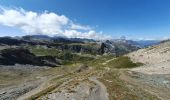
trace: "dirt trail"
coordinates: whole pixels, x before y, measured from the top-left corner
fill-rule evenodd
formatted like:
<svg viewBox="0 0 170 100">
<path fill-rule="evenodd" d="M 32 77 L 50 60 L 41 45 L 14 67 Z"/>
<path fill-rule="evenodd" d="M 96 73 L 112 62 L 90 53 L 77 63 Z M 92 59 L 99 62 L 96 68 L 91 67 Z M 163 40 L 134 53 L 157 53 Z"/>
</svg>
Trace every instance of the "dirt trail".
<svg viewBox="0 0 170 100">
<path fill-rule="evenodd" d="M 11 100 L 15 99 L 24 94 L 28 92 L 37 87 L 39 86 L 37 85 L 41 82 L 39 81 L 35 81 L 37 82 L 30 82 L 22 84 L 20 84 L 16 86 L 14 86 L 2 89 L 1 91 L 0 89 L 0 100 Z"/>
<path fill-rule="evenodd" d="M 125 71 L 127 72 L 124 71 L 121 71 L 120 78 L 121 79 L 128 83 L 128 84 L 132 84 L 136 86 L 153 95 L 158 96 L 156 97 L 162 100 L 170 100 L 170 93 L 169 88 L 170 90 L 170 84 L 168 83 L 169 81 L 166 81 L 166 80 L 166 78 L 163 74 L 162 76 L 158 75 L 149 75 L 137 72 L 127 71 L 129 72 Z M 165 81 L 167 82 L 165 84 Z M 168 76 L 169 78 L 169 75 Z"/>
<path fill-rule="evenodd" d="M 109 100 L 107 90 L 104 84 L 99 81 L 98 81 L 96 77 L 90 77 L 89 80 L 95 83 L 97 83 L 95 84 L 99 87 L 95 90 L 97 91 L 92 91 L 90 95 L 89 100 Z"/>
<path fill-rule="evenodd" d="M 105 65 L 110 62 L 116 59 L 117 58 L 113 58 L 113 59 L 108 60 L 101 64 Z"/>
<path fill-rule="evenodd" d="M 27 93 L 19 97 L 17 100 L 25 100 L 30 97 L 33 96 L 33 95 L 38 93 L 42 91 L 46 88 L 50 86 L 49 81 L 55 78 L 63 76 L 64 75 L 60 75 L 56 76 L 50 76 L 52 77 L 49 76 L 45 78 L 44 77 L 42 82 L 45 82 L 41 84 L 38 86 L 38 87 Z"/>
<path fill-rule="evenodd" d="M 70 76 L 69 76 L 67 80 L 66 80 L 58 86 L 52 89 L 52 90 L 47 92 L 38 98 L 39 99 L 43 99 L 43 100 L 48 98 L 48 100 L 109 100 L 108 98 L 108 94 L 105 86 L 104 85 L 104 84 L 97 80 L 97 76 L 98 77 L 104 72 L 97 71 L 93 71 L 87 70 L 87 71 L 75 74 L 76 75 Z M 33 95 L 33 93 L 37 93 L 38 92 L 34 92 L 39 90 L 38 88 L 31 92 L 31 95 L 26 95 L 27 97 Z M 24 99 L 23 98 L 23 97 L 19 99 L 20 100 Z M 42 87 L 41 90 L 42 92 Z"/>
</svg>

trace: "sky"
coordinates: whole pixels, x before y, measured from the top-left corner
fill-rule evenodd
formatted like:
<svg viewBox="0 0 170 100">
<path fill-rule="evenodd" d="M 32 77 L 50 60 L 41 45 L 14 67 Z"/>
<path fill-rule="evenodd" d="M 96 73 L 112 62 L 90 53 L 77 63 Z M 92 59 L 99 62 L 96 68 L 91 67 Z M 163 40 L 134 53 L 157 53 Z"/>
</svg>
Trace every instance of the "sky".
<svg viewBox="0 0 170 100">
<path fill-rule="evenodd" d="M 20 36 L 25 35 L 40 34 L 52 36 L 56 35 L 70 37 L 86 38 L 103 39 L 114 38 L 118 38 L 125 35 L 129 39 L 165 39 L 170 38 L 170 0 L 47 0 L 4 0 L 0 0 L 0 36 Z"/>
</svg>

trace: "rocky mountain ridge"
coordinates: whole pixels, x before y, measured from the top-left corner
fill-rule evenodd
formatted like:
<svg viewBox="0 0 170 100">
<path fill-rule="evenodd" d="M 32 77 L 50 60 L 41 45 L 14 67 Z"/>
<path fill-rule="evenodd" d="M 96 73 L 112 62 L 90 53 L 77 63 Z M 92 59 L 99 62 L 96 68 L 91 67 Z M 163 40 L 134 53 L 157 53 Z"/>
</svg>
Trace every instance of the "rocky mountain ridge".
<svg viewBox="0 0 170 100">
<path fill-rule="evenodd" d="M 71 60 L 67 58 L 69 58 L 74 56 L 78 56 L 75 54 L 83 54 L 81 55 L 87 54 L 96 56 L 97 55 L 107 55 L 109 54 L 115 56 L 120 56 L 129 52 L 137 50 L 139 48 L 130 44 L 125 41 L 117 41 L 111 40 L 101 41 L 97 41 L 89 39 L 69 38 L 58 37 L 54 37 L 42 36 L 37 35 L 35 36 L 24 36 L 19 38 L 5 37 L 1 37 L 0 40 L 0 49 L 1 55 L 0 64 L 5 64 L 9 63 L 10 64 L 18 64 L 16 63 L 23 64 L 43 65 L 45 66 L 47 65 L 54 66 L 56 63 L 56 67 L 59 63 L 54 59 L 58 59 L 63 60 L 64 63 L 65 61 L 66 60 Z M 63 55 L 62 56 L 62 57 L 59 56 Z M 51 53 L 53 52 L 54 54 Z M 48 61 L 43 61 L 46 60 Z"/>
</svg>

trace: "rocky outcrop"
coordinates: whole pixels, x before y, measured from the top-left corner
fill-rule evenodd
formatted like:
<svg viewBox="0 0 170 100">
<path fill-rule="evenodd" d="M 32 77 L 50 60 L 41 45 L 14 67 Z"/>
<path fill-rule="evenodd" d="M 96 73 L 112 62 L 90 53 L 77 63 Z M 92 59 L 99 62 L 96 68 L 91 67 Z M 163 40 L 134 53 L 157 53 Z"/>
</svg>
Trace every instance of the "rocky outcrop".
<svg viewBox="0 0 170 100">
<path fill-rule="evenodd" d="M 102 41 L 98 41 L 87 39 L 66 38 L 65 38 L 41 36 L 25 36 L 21 38 L 16 38 L 6 37 L 0 38 L 0 45 L 15 46 L 21 47 L 28 46 L 45 46 L 49 48 L 54 48 L 61 51 L 69 51 L 73 53 L 82 53 L 95 55 L 112 54 L 116 56 L 119 56 L 130 52 L 138 49 L 140 49 L 136 47 L 138 46 L 134 46 L 130 44 L 130 43 L 125 40 L 112 40 Z"/>
<path fill-rule="evenodd" d="M 37 65 L 40 66 L 49 66 L 54 67 L 58 65 L 59 64 L 55 59 L 55 58 L 50 56 L 48 57 L 49 56 L 42 57 L 38 57 L 31 53 L 30 52 L 29 50 L 21 48 L 7 48 L 9 49 L 4 49 L 0 51 L 0 64 L 3 65 L 8 65 L 23 64 Z"/>
<path fill-rule="evenodd" d="M 25 41 L 16 39 L 9 37 L 0 37 L 0 44 L 3 45 L 19 45 L 23 43 L 23 44 L 27 43 Z"/>
<path fill-rule="evenodd" d="M 83 64 L 79 66 L 75 71 L 77 73 L 83 72 L 84 71 L 90 68 L 89 67 L 89 66 Z"/>
<path fill-rule="evenodd" d="M 101 44 L 101 48 L 100 46 L 99 52 L 102 54 L 108 54 L 109 53 L 116 56 L 120 56 L 125 54 L 139 49 L 139 48 L 135 46 L 131 46 L 133 45 L 126 43 L 128 42 L 122 41 L 110 41 L 108 40 L 102 43 Z"/>
</svg>

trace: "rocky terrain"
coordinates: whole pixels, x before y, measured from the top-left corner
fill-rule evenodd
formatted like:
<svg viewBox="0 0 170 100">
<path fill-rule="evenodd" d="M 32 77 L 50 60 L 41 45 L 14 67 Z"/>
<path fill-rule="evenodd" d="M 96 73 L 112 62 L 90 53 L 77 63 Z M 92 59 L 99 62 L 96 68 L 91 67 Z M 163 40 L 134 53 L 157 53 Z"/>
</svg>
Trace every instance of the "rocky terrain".
<svg viewBox="0 0 170 100">
<path fill-rule="evenodd" d="M 49 66 L 54 67 L 58 64 L 54 57 L 49 56 L 37 57 L 32 53 L 29 50 L 21 48 L 7 48 L 9 49 L 4 49 L 0 51 L 0 64 L 3 65 L 8 65 L 23 64 L 37 65 L 40 66 Z"/>
<path fill-rule="evenodd" d="M 0 100 L 127 100 L 170 100 L 170 94 L 169 87 L 170 89 L 169 56 L 170 41 L 165 41 L 158 45 L 152 46 L 142 49 L 129 43 L 125 40 L 117 40 L 97 41 L 85 39 L 70 39 L 42 36 L 27 36 L 20 38 L 12 38 L 6 37 L 1 40 L 0 41 Z"/>
<path fill-rule="evenodd" d="M 129 74 L 133 76 L 131 77 L 136 77 L 140 83 L 140 84 L 144 84 L 140 86 L 143 86 L 149 91 L 153 94 L 154 94 L 160 97 L 161 99 L 166 100 L 170 99 L 170 90 L 169 92 L 170 86 L 170 41 L 168 40 L 167 40 L 158 45 L 152 46 L 145 49 L 141 49 L 135 52 L 133 52 L 127 55 L 131 58 L 132 61 L 138 62 L 142 62 L 144 65 L 140 67 L 131 69 Z M 147 87 L 145 86 L 150 85 Z"/>
<path fill-rule="evenodd" d="M 134 69 L 136 71 L 148 74 L 170 74 L 170 66 L 169 68 L 170 62 L 170 43 L 169 41 L 167 42 L 161 43 L 160 45 L 152 46 L 148 48 L 144 49 L 141 49 L 135 52 L 129 54 L 128 56 L 131 57 L 132 60 L 137 62 L 141 62 L 145 64 L 143 67 L 138 68 Z"/>
<path fill-rule="evenodd" d="M 87 39 L 80 39 L 72 38 L 72 39 L 60 37 L 52 37 L 37 35 L 33 36 L 27 36 L 15 38 L 9 37 L 1 37 L 0 40 L 0 64 L 3 65 L 27 64 L 33 65 L 44 66 L 49 66 L 53 67 L 61 65 L 72 60 L 76 61 L 78 59 L 76 58 L 84 59 L 85 61 L 85 56 L 84 58 L 78 57 L 81 53 L 83 56 L 84 54 L 92 56 L 103 55 L 112 54 L 110 55 L 116 56 L 120 56 L 129 52 L 137 50 L 139 48 L 130 44 L 129 44 L 125 41 L 120 41 L 122 40 L 116 41 L 113 40 L 109 41 L 110 40 L 104 41 L 98 41 Z"/>
</svg>

